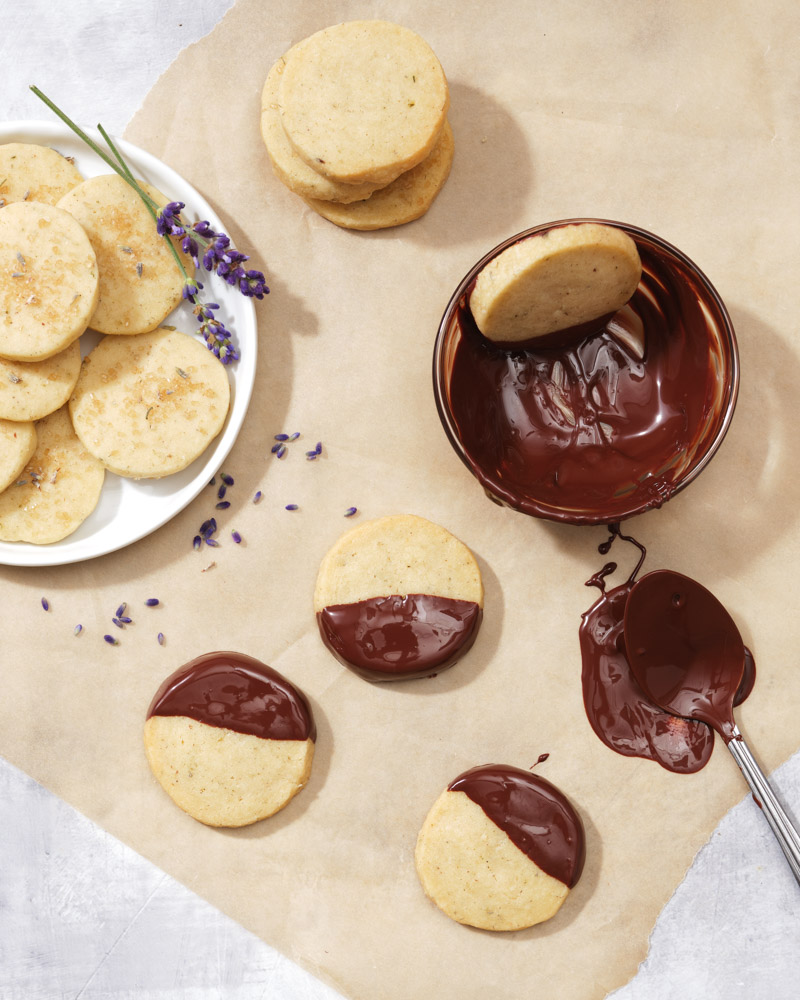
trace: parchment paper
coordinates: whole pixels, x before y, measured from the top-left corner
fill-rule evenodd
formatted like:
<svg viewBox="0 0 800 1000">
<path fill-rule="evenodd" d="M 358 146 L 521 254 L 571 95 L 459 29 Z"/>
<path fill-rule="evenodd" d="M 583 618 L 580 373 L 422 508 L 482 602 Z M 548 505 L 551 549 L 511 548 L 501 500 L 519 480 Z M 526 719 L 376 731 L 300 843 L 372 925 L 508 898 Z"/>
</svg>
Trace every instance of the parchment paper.
<svg viewBox="0 0 800 1000">
<path fill-rule="evenodd" d="M 719 456 L 690 489 L 628 527 L 648 548 L 648 568 L 667 566 L 700 579 L 728 605 L 759 663 L 756 689 L 737 717 L 766 769 L 797 749 L 798 627 L 792 597 L 800 547 L 796 430 L 798 295 L 797 97 L 799 12 L 791 3 L 656 2 L 516 4 L 403 2 L 283 4 L 241 0 L 211 36 L 184 52 L 151 92 L 126 135 L 187 176 L 228 220 L 233 240 L 267 271 L 272 294 L 258 308 L 260 351 L 256 391 L 244 429 L 225 468 L 235 478 L 216 551 L 193 552 L 190 541 L 216 501 L 212 488 L 155 535 L 113 556 L 50 570 L 1 569 L 5 616 L 0 752 L 73 805 L 266 940 L 353 998 L 600 998 L 634 974 L 657 914 L 721 815 L 745 793 L 741 777 L 721 745 L 698 776 L 673 776 L 650 762 L 618 757 L 594 738 L 582 706 L 577 628 L 595 595 L 582 584 L 605 560 L 595 551 L 606 532 L 543 523 L 491 504 L 450 449 L 438 420 L 431 390 L 431 356 L 437 323 L 453 288 L 475 260 L 506 236 L 543 221 L 586 215 L 623 220 L 651 230 L 681 248 L 709 275 L 729 307 L 739 336 L 743 376 L 737 415 Z M 417 29 L 435 49 L 450 79 L 456 156 L 451 178 L 427 217 L 406 227 L 367 235 L 340 230 L 315 215 L 273 178 L 259 136 L 259 94 L 270 64 L 292 44 L 330 23 L 374 15 Z M 320 726 L 317 756 L 309 787 L 272 820 L 235 832 L 207 829 L 179 812 L 151 778 L 140 746 L 144 712 L 161 679 L 192 656 L 217 648 L 240 649 L 265 660 L 306 690 Z M 349 522 L 342 515 L 353 504 L 361 520 L 394 512 L 415 512 L 445 525 L 474 549 L 484 574 L 487 612 L 477 643 L 463 663 L 434 680 L 371 687 L 334 661 L 318 638 L 310 602 L 318 562 Z M 587 825 L 588 859 L 584 876 L 556 918 L 529 931 L 496 936 L 454 925 L 423 897 L 412 866 L 415 835 L 434 798 L 462 769 L 490 761 L 530 767 L 543 752 L 551 755 L 538 771 L 568 793 Z M 102 643 L 108 620 L 124 599 L 137 619 L 115 648 Z M 275 432 L 302 432 L 282 462 L 269 455 Z M 620 581 L 636 556 L 617 549 Z M 312 464 L 302 454 L 319 440 L 324 456 Z M 164 603 L 152 612 L 140 606 L 151 595 Z M 246 539 L 240 547 L 227 540 L 233 527 Z"/>
</svg>

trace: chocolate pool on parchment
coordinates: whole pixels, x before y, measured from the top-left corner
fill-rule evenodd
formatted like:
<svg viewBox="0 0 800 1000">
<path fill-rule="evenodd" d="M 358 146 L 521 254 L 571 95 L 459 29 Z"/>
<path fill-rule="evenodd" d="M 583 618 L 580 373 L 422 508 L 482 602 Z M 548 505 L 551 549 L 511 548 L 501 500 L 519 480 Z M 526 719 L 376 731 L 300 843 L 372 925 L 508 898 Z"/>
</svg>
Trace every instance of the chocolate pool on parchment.
<svg viewBox="0 0 800 1000">
<path fill-rule="evenodd" d="M 440 418 L 453 447 L 492 500 L 531 515 L 572 524 L 609 524 L 658 507 L 694 480 L 712 458 L 730 425 L 738 391 L 739 365 L 735 334 L 724 304 L 707 278 L 683 253 L 660 238 L 634 226 L 602 220 L 572 219 L 532 228 L 501 243 L 474 266 L 460 283 L 447 307 L 438 331 L 433 362 L 434 391 Z M 495 345 L 481 335 L 469 310 L 469 296 L 481 269 L 510 245 L 557 227 L 593 221 L 623 229 L 635 242 L 643 264 L 642 278 L 632 298 L 619 312 L 565 332 L 546 344 Z"/>
</svg>

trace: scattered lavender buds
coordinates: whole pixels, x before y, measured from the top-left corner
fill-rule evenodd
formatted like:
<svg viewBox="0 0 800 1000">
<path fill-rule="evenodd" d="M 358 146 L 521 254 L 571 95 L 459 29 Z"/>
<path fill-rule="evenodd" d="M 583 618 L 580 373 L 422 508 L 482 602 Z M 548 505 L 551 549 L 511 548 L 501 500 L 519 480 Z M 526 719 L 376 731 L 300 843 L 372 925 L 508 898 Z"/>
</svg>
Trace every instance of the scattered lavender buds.
<svg viewBox="0 0 800 1000">
<path fill-rule="evenodd" d="M 252 500 L 253 504 L 258 504 L 261 500 L 263 495 L 262 491 L 258 490 L 254 495 Z"/>
<path fill-rule="evenodd" d="M 157 636 L 157 640 L 159 644 L 159 645 L 164 646 L 165 644 L 165 638 L 163 633 L 159 632 Z"/>
<path fill-rule="evenodd" d="M 322 449 L 322 443 L 318 441 L 314 449 L 306 452 L 306 458 L 310 461 L 314 460 L 321 455 Z"/>
<path fill-rule="evenodd" d="M 225 473 L 220 473 L 220 478 L 225 486 L 234 486 L 234 481 L 233 477 Z"/>
<path fill-rule="evenodd" d="M 127 608 L 127 604 L 124 602 L 119 605 L 116 611 L 116 616 L 121 617 L 125 612 Z"/>
<path fill-rule="evenodd" d="M 77 624 L 73 630 L 73 636 L 77 636 L 81 634 L 83 630 L 83 626 L 81 624 Z"/>
<path fill-rule="evenodd" d="M 236 530 L 232 530 L 231 535 L 232 539 L 236 544 L 240 544 L 242 541 L 242 537 L 240 533 Z"/>
<path fill-rule="evenodd" d="M 225 500 L 219 502 L 215 505 L 215 509 L 219 510 L 223 510 L 228 509 L 231 505 L 229 501 Z"/>
<path fill-rule="evenodd" d="M 299 509 L 299 505 L 295 504 L 289 504 L 284 507 L 288 511 L 294 511 Z"/>
<path fill-rule="evenodd" d="M 155 607 L 160 605 L 160 602 L 158 598 L 149 598 L 144 602 L 146 607 Z"/>
<path fill-rule="evenodd" d="M 124 629 L 125 625 L 119 618 L 115 617 L 111 619 L 113 624 L 120 629 Z"/>
<path fill-rule="evenodd" d="M 106 634 L 103 638 L 105 642 L 111 645 L 118 645 L 119 643 L 117 639 L 111 635 Z"/>
<path fill-rule="evenodd" d="M 357 507 L 350 507 L 345 511 L 344 516 L 346 517 L 350 517 L 354 516 L 357 512 Z"/>
<path fill-rule="evenodd" d="M 47 598 L 43 597 L 41 599 L 41 604 L 42 608 L 46 611 L 49 611 L 49 606 L 50 608 Z"/>
</svg>

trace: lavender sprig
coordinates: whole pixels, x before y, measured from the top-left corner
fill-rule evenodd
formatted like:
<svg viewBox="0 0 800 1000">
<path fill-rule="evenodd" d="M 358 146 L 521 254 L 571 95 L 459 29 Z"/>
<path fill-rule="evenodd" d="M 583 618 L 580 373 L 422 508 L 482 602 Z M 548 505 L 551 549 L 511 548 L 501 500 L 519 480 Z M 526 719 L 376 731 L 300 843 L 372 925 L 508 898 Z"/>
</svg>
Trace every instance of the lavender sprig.
<svg viewBox="0 0 800 1000">
<path fill-rule="evenodd" d="M 224 365 L 239 360 L 240 354 L 233 342 L 232 334 L 214 314 L 220 308 L 217 303 L 199 301 L 199 294 L 203 287 L 202 283 L 189 276 L 171 237 L 179 239 L 181 250 L 199 267 L 201 262 L 206 271 L 216 274 L 246 297 L 261 299 L 269 292 L 263 272 L 243 267 L 250 257 L 236 250 L 225 233 L 215 231 L 208 221 L 202 220 L 189 225 L 180 215 L 186 205 L 182 202 L 171 202 L 162 209 L 134 177 L 115 144 L 102 126 L 98 124 L 98 130 L 110 150 L 111 156 L 62 111 L 35 85 L 31 90 L 116 173 L 137 192 L 156 223 L 157 232 L 164 238 L 184 279 L 183 298 L 193 306 L 200 333 L 208 348 Z"/>
</svg>

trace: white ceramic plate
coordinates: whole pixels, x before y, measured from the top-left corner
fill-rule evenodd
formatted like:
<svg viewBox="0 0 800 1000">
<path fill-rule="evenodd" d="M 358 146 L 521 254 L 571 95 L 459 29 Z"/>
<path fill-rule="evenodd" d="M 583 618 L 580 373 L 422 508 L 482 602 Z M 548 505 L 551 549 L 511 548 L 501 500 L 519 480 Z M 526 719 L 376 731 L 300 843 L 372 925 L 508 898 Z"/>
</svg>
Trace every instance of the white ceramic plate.
<svg viewBox="0 0 800 1000">
<path fill-rule="evenodd" d="M 222 432 L 203 455 L 182 472 L 157 480 L 132 480 L 107 473 L 100 501 L 93 513 L 73 534 L 52 545 L 0 542 L 0 564 L 23 566 L 50 566 L 81 561 L 112 552 L 137 541 L 163 525 L 193 500 L 218 470 L 231 449 L 244 420 L 252 391 L 256 369 L 257 333 L 253 301 L 200 268 L 197 275 L 204 285 L 204 298 L 219 303 L 218 317 L 232 332 L 242 360 L 227 366 L 232 391 L 231 406 Z M 182 214 L 187 221 L 208 220 L 214 229 L 228 231 L 201 195 L 174 171 L 148 153 L 128 143 L 114 140 L 134 173 L 157 188 L 171 200 L 182 201 L 187 206 Z M 72 157 L 84 178 L 111 171 L 101 159 L 62 123 L 14 122 L 0 125 L 0 142 L 28 142 L 52 146 L 65 155 Z M 194 333 L 198 325 L 189 305 L 183 304 L 164 321 L 187 333 Z M 81 339 L 83 353 L 100 338 L 90 331 Z M 84 130 L 104 149 L 104 142 L 94 130 Z"/>
</svg>

